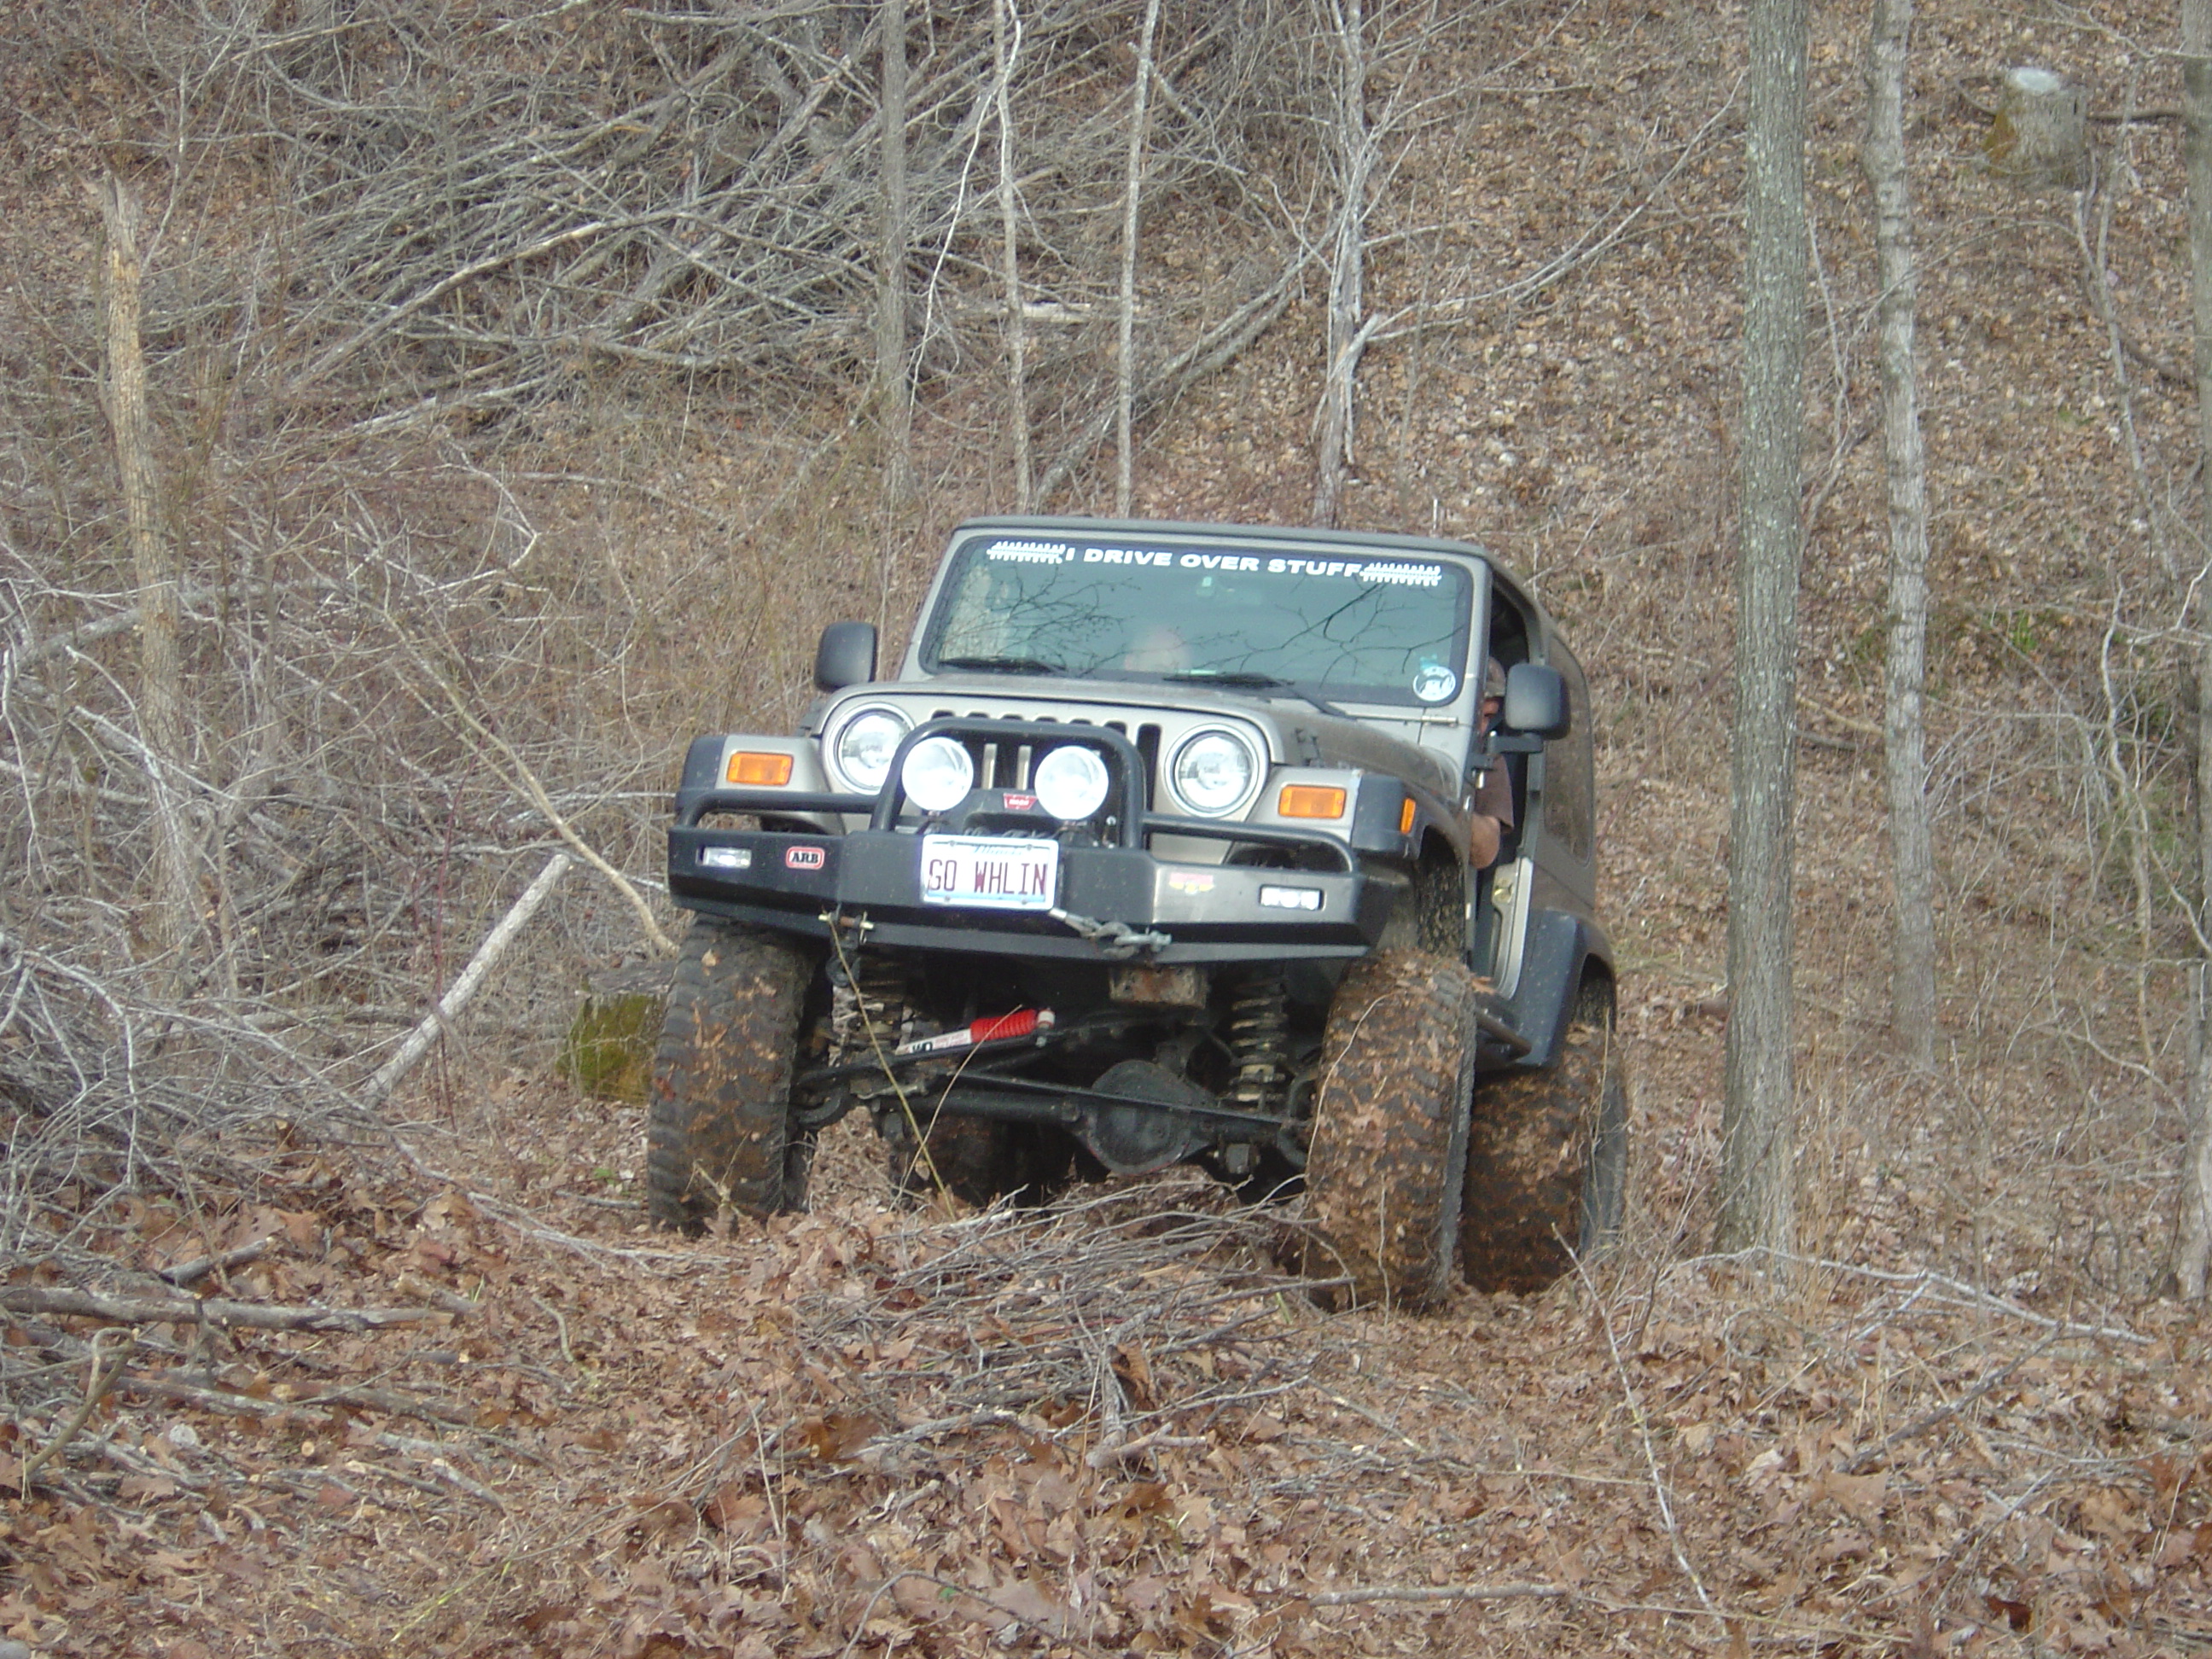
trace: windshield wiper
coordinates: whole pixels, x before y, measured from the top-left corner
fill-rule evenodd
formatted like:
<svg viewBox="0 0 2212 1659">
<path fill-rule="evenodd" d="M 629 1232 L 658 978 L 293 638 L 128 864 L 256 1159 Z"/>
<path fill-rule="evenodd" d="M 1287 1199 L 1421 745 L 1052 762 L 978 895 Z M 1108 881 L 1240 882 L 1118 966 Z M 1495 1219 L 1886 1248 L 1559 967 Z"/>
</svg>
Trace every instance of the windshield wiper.
<svg viewBox="0 0 2212 1659">
<path fill-rule="evenodd" d="M 1324 713 L 1343 720 L 1353 718 L 1340 708 L 1291 682 L 1261 672 L 1224 670 L 1199 669 L 1164 674 L 1164 682 L 1222 685 L 1242 690 L 1287 691 L 1301 698 Z"/>
<path fill-rule="evenodd" d="M 1016 656 L 987 655 L 957 655 L 939 657 L 935 665 L 939 668 L 997 673 L 1058 675 L 1064 672 L 1060 665 L 1040 659 Z"/>
</svg>

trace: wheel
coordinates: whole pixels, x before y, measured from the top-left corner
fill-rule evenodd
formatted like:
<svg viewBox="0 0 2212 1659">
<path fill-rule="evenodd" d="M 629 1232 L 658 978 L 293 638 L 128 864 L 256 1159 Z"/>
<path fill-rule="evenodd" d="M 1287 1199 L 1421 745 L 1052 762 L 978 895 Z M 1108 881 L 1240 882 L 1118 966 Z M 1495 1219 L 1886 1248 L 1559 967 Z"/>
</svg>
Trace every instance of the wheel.
<svg viewBox="0 0 2212 1659">
<path fill-rule="evenodd" d="M 1309 1212 L 1326 1247 L 1305 1252 L 1309 1273 L 1350 1276 L 1356 1301 L 1419 1308 L 1442 1298 L 1451 1282 L 1460 1213 L 1476 1048 L 1474 977 L 1456 961 L 1414 951 L 1380 951 L 1347 969 L 1331 1003 L 1305 1177 Z"/>
<path fill-rule="evenodd" d="M 773 933 L 701 917 L 687 933 L 671 986 L 663 1033 L 656 1051 L 648 1124 L 647 1206 L 655 1222 L 696 1233 L 718 1210 L 727 1206 L 757 1217 L 803 1207 L 812 1139 L 793 1130 L 789 1094 L 799 1030 L 814 963 L 799 947 Z"/>
<path fill-rule="evenodd" d="M 1479 1290 L 1525 1293 L 1542 1290 L 1571 1269 L 1574 1259 L 1600 1253 L 1620 1226 L 1625 1193 L 1627 1121 L 1626 1079 L 1620 1049 L 1613 1039 L 1615 999 L 1610 982 L 1594 976 L 1583 983 L 1560 1054 L 1547 1068 L 1505 1073 L 1480 1086 L 1470 1136 L 1460 1251 L 1465 1276 Z"/>
</svg>

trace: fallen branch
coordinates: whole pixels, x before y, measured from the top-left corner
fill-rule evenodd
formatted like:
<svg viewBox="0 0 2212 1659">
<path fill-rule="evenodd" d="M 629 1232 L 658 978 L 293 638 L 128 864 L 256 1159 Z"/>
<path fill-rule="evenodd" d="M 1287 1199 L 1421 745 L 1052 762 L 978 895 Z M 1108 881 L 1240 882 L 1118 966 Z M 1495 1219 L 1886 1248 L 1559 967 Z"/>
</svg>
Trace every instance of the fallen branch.
<svg viewBox="0 0 2212 1659">
<path fill-rule="evenodd" d="M 21 1497 L 27 1501 L 38 1474 L 74 1439 L 109 1389 L 136 1344 L 136 1334 L 127 1334 L 112 1358 L 104 1363 L 97 1336 L 91 1346 L 84 1400 L 52 1441 L 25 1464 L 21 1474 L 19 1487 Z"/>
<path fill-rule="evenodd" d="M 438 1006 L 417 1025 L 394 1055 L 372 1078 L 363 1092 L 368 1104 L 379 1104 L 429 1048 L 451 1020 L 457 1017 L 519 931 L 540 906 L 572 862 L 568 854 L 556 851 L 538 875 L 484 939 Z"/>
<path fill-rule="evenodd" d="M 485 741 L 496 748 L 513 769 L 513 776 L 574 853 L 609 882 L 638 916 L 641 928 L 657 953 L 666 957 L 676 955 L 678 948 L 660 927 L 636 886 L 587 843 L 557 809 L 537 775 L 511 744 L 476 715 L 455 687 L 441 678 L 440 682 L 459 719 Z"/>
<path fill-rule="evenodd" d="M 181 1287 L 191 1284 L 212 1273 L 249 1264 L 265 1254 L 270 1240 L 266 1237 L 229 1250 L 157 1270 L 157 1276 L 170 1284 Z"/>
<path fill-rule="evenodd" d="M 1103 1471 L 1119 1462 L 1143 1456 L 1159 1448 L 1194 1448 L 1208 1443 L 1205 1436 L 1174 1436 L 1164 1429 L 1139 1437 L 1117 1443 L 1097 1446 L 1085 1455 L 1085 1462 L 1091 1469 Z"/>
<path fill-rule="evenodd" d="M 465 1296 L 410 1273 L 401 1273 L 394 1282 L 397 1289 L 457 1317 L 468 1317 L 480 1311 L 478 1304 Z"/>
<path fill-rule="evenodd" d="M 418 1322 L 435 1316 L 429 1309 L 334 1309 L 313 1305 L 293 1307 L 197 1297 L 125 1299 L 57 1286 L 19 1285 L 0 1288 L 0 1307 L 10 1311 L 99 1318 L 123 1325 L 177 1323 L 280 1330 L 369 1330 Z"/>
<path fill-rule="evenodd" d="M 27 668 L 96 641 L 137 629 L 143 621 L 141 607 L 133 605 L 103 617 L 41 639 L 27 640 L 13 651 L 16 667 Z M 177 598 L 180 613 L 210 600 L 267 597 L 305 590 L 343 593 L 343 585 L 328 578 L 317 576 L 284 582 L 239 581 L 179 586 Z"/>
<path fill-rule="evenodd" d="M 1652 1443 L 1648 1416 L 1625 1364 L 1609 1308 L 1591 1281 L 1585 1264 L 1579 1255 L 1572 1257 L 1575 1273 L 1597 1313 L 1614 1370 L 1639 1441 L 1656 1506 L 1676 1564 L 1687 1578 L 1705 1610 L 1717 1620 L 1723 1618 L 1688 1555 L 1677 1523 L 1671 1498 Z"/>
<path fill-rule="evenodd" d="M 2055 1331 L 2035 1348 L 2018 1356 L 1957 1400 L 1932 1410 L 1894 1431 L 1875 1445 L 1856 1455 L 1841 1468 L 1840 1474 L 1856 1476 L 1899 1446 L 1943 1424 L 2000 1386 L 2027 1361 L 2047 1352 L 2057 1340 L 2058 1334 Z"/>
<path fill-rule="evenodd" d="M 1304 1598 L 1312 1607 L 1341 1607 L 1386 1602 L 1455 1602 L 1517 1600 L 1574 1600 L 1577 1593 L 1570 1587 L 1550 1583 L 1515 1583 L 1491 1585 L 1468 1584 L 1436 1587 L 1413 1586 L 1374 1586 L 1316 1594 Z"/>
<path fill-rule="evenodd" d="M 1167 363 L 1133 403 L 1132 419 L 1173 401 L 1197 382 L 1227 364 L 1267 330 L 1288 307 L 1292 285 L 1316 256 L 1311 250 L 1287 264 L 1270 285 L 1237 307 Z M 1035 492 L 1039 509 L 1114 429 L 1119 410 L 1109 399 L 1086 422 L 1042 475 Z"/>
</svg>

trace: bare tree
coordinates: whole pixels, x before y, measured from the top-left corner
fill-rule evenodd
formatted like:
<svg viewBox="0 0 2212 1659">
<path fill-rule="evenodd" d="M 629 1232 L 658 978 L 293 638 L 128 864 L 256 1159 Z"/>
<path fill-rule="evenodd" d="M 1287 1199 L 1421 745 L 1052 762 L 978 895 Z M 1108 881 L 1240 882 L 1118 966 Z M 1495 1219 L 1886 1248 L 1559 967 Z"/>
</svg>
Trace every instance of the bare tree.
<svg viewBox="0 0 2212 1659">
<path fill-rule="evenodd" d="M 2206 943 L 2212 936 L 2212 632 L 2199 612 L 2194 662 L 2181 675 L 2194 705 L 2195 933 L 2199 949 L 2192 974 L 2192 1063 L 2186 1095 L 2187 1135 L 2180 1180 L 2180 1218 L 2172 1268 L 2183 1294 L 2194 1300 L 2204 1297 L 2212 1270 L 2212 951 Z M 2212 464 L 2212 0 L 2183 0 L 2181 15 L 2184 61 L 2184 151 L 2188 179 L 2194 353 L 2201 456 Z M 2212 475 L 2205 476 L 2206 544 L 2212 546 Z"/>
<path fill-rule="evenodd" d="M 1797 587 L 1802 535 L 1799 504 L 1808 236 L 1803 187 L 1808 24 L 1806 0 L 1753 0 L 1749 17 L 1741 509 L 1737 578 L 1728 952 L 1729 1017 L 1726 1043 L 1719 1248 L 1788 1250 L 1793 1239 L 1792 830 Z"/>
<path fill-rule="evenodd" d="M 1134 338 L 1137 258 L 1143 167 L 1153 70 L 1153 52 L 1159 12 L 1159 0 L 1147 0 L 1139 40 L 1133 114 L 1131 121 L 1125 191 L 1117 344 L 1115 414 L 1117 448 L 1116 514 L 1126 518 L 1132 510 L 1133 490 L 1133 424 L 1135 380 Z"/>
<path fill-rule="evenodd" d="M 175 548 L 160 522 L 159 484 L 148 409 L 147 368 L 141 340 L 140 205 L 130 185 L 111 173 L 92 189 L 103 222 L 106 396 L 136 578 L 139 663 L 137 716 L 152 811 L 149 866 L 154 893 L 148 932 L 174 981 L 196 931 L 194 863 L 182 789 L 186 744 L 182 668 L 179 646 L 179 572 Z"/>
<path fill-rule="evenodd" d="M 1367 111 L 1368 52 L 1362 0 L 1328 0 L 1328 42 L 1335 57 L 1330 139 L 1338 192 L 1337 210 L 1330 237 L 1331 281 L 1326 324 L 1326 372 L 1318 423 L 1317 466 L 1312 515 L 1314 524 L 1327 526 L 1337 524 L 1352 438 L 1353 401 L 1358 360 L 1373 329 L 1364 319 L 1364 273 L 1369 191 L 1377 163 L 1377 141 Z"/>
<path fill-rule="evenodd" d="M 1020 21 L 1012 0 L 994 0 L 992 38 L 995 75 L 994 98 L 997 119 L 999 180 L 1010 422 L 1012 428 L 1016 511 L 1030 512 L 1035 498 L 1028 401 L 1026 320 L 1020 268 L 1011 84 L 1020 46 Z"/>
<path fill-rule="evenodd" d="M 911 494 L 913 398 L 908 360 L 906 310 L 908 300 L 906 268 L 910 242 L 907 176 L 907 26 L 904 0 L 880 0 L 878 17 L 881 63 L 881 167 L 882 223 L 878 249 L 876 391 L 883 442 L 884 496 L 890 517 Z"/>
<path fill-rule="evenodd" d="M 1893 880 L 1892 1026 L 1905 1057 L 1919 1067 L 1933 1063 L 1936 1019 L 1931 836 L 1926 790 L 1924 688 L 1928 604 L 1928 511 L 1914 351 L 1917 309 L 1917 273 L 1902 115 L 1912 0 L 1874 0 L 1868 60 L 1869 134 L 1861 158 L 1875 204 L 1879 284 L 1880 351 L 1890 544 L 1888 646 L 1885 681 L 1885 732 Z"/>
</svg>

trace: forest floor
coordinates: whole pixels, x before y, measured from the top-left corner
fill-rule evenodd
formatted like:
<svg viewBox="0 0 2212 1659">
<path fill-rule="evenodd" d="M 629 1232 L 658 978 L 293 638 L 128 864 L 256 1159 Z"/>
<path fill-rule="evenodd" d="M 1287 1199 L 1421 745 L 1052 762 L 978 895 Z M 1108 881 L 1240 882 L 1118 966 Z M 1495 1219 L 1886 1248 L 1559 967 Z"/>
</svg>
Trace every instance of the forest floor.
<svg viewBox="0 0 2212 1659">
<path fill-rule="evenodd" d="M 451 1079 L 423 1091 L 385 1174 L 303 1151 L 281 1195 L 210 1228 L 149 1212 L 136 1248 L 148 1265 L 243 1250 L 198 1291 L 267 1307 L 380 1308 L 402 1322 L 350 1333 L 143 1327 L 136 1378 L 80 1435 L 76 1503 L 52 1496 L 0 1505 L 0 1540 L 28 1569 L 0 1607 L 0 1631 L 55 1654 L 538 1656 L 1430 1652 L 2188 1653 L 2212 1644 L 2212 1389 L 2202 1315 L 2171 1303 L 2063 1306 L 1928 1267 L 1902 1243 L 1777 1272 L 1694 1254 L 1684 1124 L 1652 1105 L 1660 1080 L 1713 1063 L 1711 1023 L 1638 1008 L 1639 1194 L 1624 1249 L 1538 1298 L 1460 1296 L 1432 1315 L 1324 1314 L 1272 1266 L 1276 1224 L 1193 1176 L 1084 1190 L 1046 1212 L 950 1216 L 890 1207 L 872 1132 L 840 1125 L 823 1148 L 812 1212 L 687 1243 L 646 1229 L 637 1200 L 641 1116 L 524 1075 Z M 1903 1195 L 1869 1189 L 1859 1212 L 1909 1237 Z M 8 1434 L 8 1481 L 52 1430 Z"/>
</svg>

